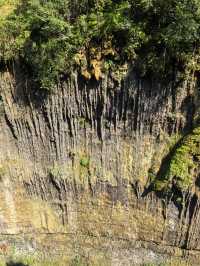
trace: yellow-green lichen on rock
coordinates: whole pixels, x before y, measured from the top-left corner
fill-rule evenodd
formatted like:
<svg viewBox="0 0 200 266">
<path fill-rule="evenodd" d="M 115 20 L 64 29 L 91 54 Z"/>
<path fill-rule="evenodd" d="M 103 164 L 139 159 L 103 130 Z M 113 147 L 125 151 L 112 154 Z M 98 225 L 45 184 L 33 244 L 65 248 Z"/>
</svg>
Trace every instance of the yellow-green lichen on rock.
<svg viewBox="0 0 200 266">
<path fill-rule="evenodd" d="M 200 157 L 200 126 L 196 126 L 192 131 L 192 132 L 183 137 L 174 147 L 174 148 L 169 155 L 169 159 L 165 165 L 163 163 L 163 168 L 165 169 L 165 173 L 157 177 L 154 182 L 154 190 L 160 190 L 164 189 L 172 183 L 176 185 L 179 189 L 184 190 L 188 189 L 194 182 L 198 172 Z"/>
</svg>

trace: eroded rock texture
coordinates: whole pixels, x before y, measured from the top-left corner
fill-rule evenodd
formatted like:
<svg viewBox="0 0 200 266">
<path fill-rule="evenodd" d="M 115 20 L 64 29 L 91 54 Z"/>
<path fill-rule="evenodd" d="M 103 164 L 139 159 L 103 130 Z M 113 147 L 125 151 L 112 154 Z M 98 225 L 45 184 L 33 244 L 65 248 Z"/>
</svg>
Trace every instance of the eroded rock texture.
<svg viewBox="0 0 200 266">
<path fill-rule="evenodd" d="M 184 194 L 184 202 L 183 207 L 175 205 L 173 201 L 147 191 L 149 169 L 158 172 L 162 161 L 179 133 L 185 132 L 191 128 L 196 106 L 194 101 L 197 97 L 191 82 L 186 82 L 175 90 L 176 84 L 172 82 L 165 86 L 156 81 L 148 81 L 137 79 L 134 73 L 130 72 L 128 77 L 120 84 L 109 77 L 100 82 L 83 80 L 75 73 L 66 81 L 59 84 L 50 96 L 46 96 L 43 92 L 32 89 L 32 85 L 18 72 L 11 73 L 5 72 L 0 77 L 1 99 L 0 156 L 0 247 L 3 253 L 9 253 L 13 246 L 18 250 L 28 253 L 39 251 L 52 254 L 66 253 L 68 257 L 79 254 L 89 257 L 105 257 L 107 265 L 130 265 L 147 262 L 159 262 L 170 256 L 188 258 L 198 265 L 200 258 L 199 205 L 198 184 L 194 185 L 190 191 Z"/>
</svg>

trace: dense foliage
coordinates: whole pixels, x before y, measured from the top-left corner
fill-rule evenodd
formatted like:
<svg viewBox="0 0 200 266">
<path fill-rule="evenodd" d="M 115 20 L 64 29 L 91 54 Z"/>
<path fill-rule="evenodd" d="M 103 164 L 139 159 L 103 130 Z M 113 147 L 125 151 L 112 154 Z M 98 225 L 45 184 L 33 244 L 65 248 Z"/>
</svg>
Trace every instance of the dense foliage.
<svg viewBox="0 0 200 266">
<path fill-rule="evenodd" d="M 18 60 L 24 64 L 35 81 L 39 82 L 42 88 L 51 88 L 56 81 L 76 66 L 80 72 L 87 80 L 94 76 L 97 80 L 103 77 L 104 73 L 110 70 L 119 74 L 120 70 L 126 71 L 128 64 L 136 67 L 142 75 L 152 74 L 164 77 L 171 75 L 177 70 L 182 72 L 189 71 L 198 72 L 198 62 L 200 35 L 200 5 L 199 0 L 81 0 L 18 0 L 15 4 L 15 8 L 6 16 L 2 16 L 0 20 L 0 60 L 4 65 L 8 62 Z M 0 13 L 5 4 L 5 0 L 0 0 Z"/>
</svg>

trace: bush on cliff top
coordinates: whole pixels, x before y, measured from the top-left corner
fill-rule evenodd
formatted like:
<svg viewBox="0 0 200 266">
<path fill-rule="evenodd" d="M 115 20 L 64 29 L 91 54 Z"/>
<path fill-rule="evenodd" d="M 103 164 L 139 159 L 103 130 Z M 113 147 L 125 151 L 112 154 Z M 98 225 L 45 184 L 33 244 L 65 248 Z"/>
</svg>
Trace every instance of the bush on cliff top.
<svg viewBox="0 0 200 266">
<path fill-rule="evenodd" d="M 3 11 L 5 7 L 6 0 L 0 0 L 0 12 L 5 14 L 0 20 L 0 61 L 4 64 L 11 61 L 19 61 L 25 65 L 34 80 L 40 83 L 42 88 L 51 88 L 57 81 L 75 66 L 85 78 L 90 79 L 93 75 L 97 80 L 102 77 L 104 72 L 113 71 L 117 68 L 127 69 L 126 63 L 136 65 L 141 74 L 158 73 L 165 77 L 173 73 L 177 69 L 184 71 L 188 65 L 194 71 L 198 70 L 198 61 L 200 33 L 200 5 L 198 0 L 125 0 L 82 0 L 78 1 L 70 0 L 13 0 L 7 13 Z"/>
</svg>

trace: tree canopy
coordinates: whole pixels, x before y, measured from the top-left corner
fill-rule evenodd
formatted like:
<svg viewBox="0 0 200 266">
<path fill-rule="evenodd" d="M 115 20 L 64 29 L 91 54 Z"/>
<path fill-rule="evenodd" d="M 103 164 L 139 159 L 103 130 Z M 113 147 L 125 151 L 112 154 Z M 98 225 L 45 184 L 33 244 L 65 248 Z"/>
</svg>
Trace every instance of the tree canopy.
<svg viewBox="0 0 200 266">
<path fill-rule="evenodd" d="M 99 79 L 108 71 L 118 71 L 118 69 L 127 69 L 127 65 L 132 65 L 139 71 L 141 75 L 158 74 L 164 78 L 169 76 L 177 69 L 183 73 L 190 71 L 195 72 L 199 70 L 200 21 L 200 0 L 78 0 L 12 0 L 8 1 L 0 0 L 0 14 L 7 14 L 0 18 L 0 63 L 6 64 L 11 61 L 19 61 L 27 67 L 29 73 L 34 80 L 39 83 L 41 88 L 52 88 L 59 78 L 65 75 L 76 67 L 86 79 L 94 78 Z"/>
</svg>

